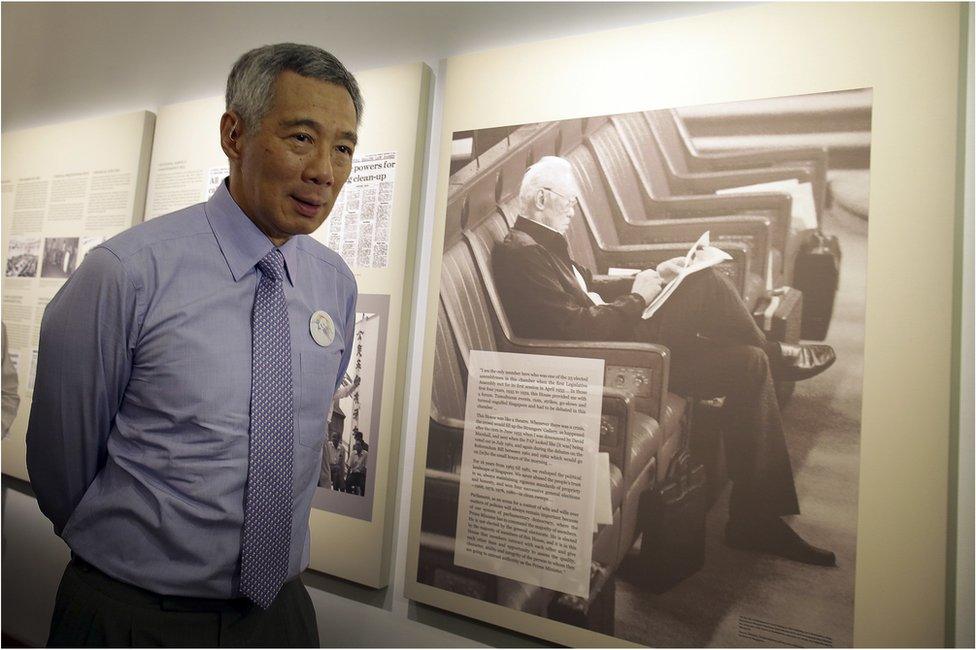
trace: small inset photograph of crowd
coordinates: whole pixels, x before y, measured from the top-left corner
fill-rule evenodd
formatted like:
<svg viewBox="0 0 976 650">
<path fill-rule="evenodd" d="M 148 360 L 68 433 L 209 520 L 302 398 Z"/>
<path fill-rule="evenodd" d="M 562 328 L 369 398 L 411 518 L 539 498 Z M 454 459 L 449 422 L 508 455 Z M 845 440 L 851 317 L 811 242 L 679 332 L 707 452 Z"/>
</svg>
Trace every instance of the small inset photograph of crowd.
<svg viewBox="0 0 976 650">
<path fill-rule="evenodd" d="M 8 244 L 6 272 L 6 277 L 36 277 L 41 248 L 41 238 L 34 236 L 12 236 Z"/>
</svg>

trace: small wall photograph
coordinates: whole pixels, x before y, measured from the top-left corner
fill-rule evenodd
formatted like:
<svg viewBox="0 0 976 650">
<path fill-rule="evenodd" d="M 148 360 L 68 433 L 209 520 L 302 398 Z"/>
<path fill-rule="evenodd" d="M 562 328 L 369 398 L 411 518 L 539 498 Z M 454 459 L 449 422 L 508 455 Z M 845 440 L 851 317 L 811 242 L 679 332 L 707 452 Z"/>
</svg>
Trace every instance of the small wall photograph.
<svg viewBox="0 0 976 650">
<path fill-rule="evenodd" d="M 380 295 L 360 294 L 357 308 L 353 352 L 345 375 L 333 399 L 326 438 L 322 450 L 321 474 L 312 507 L 369 521 L 371 516 L 375 467 L 374 457 L 381 445 L 389 443 L 380 439 L 379 430 L 383 374 L 384 370 L 383 355 L 386 349 L 389 297 Z"/>
</svg>

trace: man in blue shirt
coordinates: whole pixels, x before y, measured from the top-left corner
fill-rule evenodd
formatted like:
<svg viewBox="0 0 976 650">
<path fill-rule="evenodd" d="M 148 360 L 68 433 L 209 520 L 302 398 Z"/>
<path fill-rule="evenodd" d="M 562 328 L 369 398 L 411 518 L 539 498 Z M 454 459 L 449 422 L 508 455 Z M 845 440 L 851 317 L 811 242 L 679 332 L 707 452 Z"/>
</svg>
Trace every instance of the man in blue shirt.
<svg viewBox="0 0 976 650">
<path fill-rule="evenodd" d="M 318 479 L 329 406 L 352 353 L 357 292 L 355 278 L 339 255 L 307 236 L 324 222 L 350 172 L 363 103 L 355 79 L 333 55 L 311 46 L 280 44 L 248 51 L 233 67 L 227 82 L 227 109 L 220 121 L 220 141 L 230 163 L 229 177 L 208 201 L 139 225 L 95 248 L 46 308 L 42 324 L 35 391 L 27 437 L 28 470 L 40 507 L 72 550 L 72 559 L 61 581 L 49 645 L 319 645 L 314 610 L 299 576 L 309 559 L 308 517 Z"/>
</svg>

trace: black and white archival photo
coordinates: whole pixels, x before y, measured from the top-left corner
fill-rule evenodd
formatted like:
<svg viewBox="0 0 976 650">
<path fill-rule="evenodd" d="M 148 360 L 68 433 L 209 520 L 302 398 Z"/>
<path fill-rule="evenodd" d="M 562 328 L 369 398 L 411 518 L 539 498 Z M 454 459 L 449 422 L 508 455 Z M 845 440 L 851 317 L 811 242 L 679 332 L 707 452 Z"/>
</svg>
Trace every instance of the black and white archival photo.
<svg viewBox="0 0 976 650">
<path fill-rule="evenodd" d="M 11 236 L 8 244 L 7 261 L 5 273 L 6 277 L 37 277 L 38 265 L 41 249 L 41 238 L 33 236 Z"/>
<path fill-rule="evenodd" d="M 388 296 L 360 294 L 357 306 L 355 330 L 351 359 L 345 374 L 333 398 L 327 432 L 322 451 L 321 471 L 313 506 L 324 510 L 370 520 L 375 457 L 380 442 L 377 435 L 380 425 L 380 397 L 382 393 L 383 365 L 388 322 Z"/>
<path fill-rule="evenodd" d="M 44 250 L 41 269 L 41 277 L 48 278 L 67 278 L 75 269 L 78 263 L 79 237 L 47 237 L 44 241 Z"/>
<path fill-rule="evenodd" d="M 417 581 L 427 585 L 649 646 L 709 647 L 852 646 L 859 479 L 872 90 L 856 89 L 715 105 L 670 108 L 456 132 L 453 141 L 438 310 Z"/>
</svg>

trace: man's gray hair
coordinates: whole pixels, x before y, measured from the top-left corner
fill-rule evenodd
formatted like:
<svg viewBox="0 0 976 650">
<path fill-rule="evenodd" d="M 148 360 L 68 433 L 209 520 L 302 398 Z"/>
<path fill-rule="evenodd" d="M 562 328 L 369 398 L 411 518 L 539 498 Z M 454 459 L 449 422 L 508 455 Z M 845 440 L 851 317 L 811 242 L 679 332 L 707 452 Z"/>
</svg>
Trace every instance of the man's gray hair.
<svg viewBox="0 0 976 650">
<path fill-rule="evenodd" d="M 521 183 L 519 193 L 519 204 L 520 212 L 523 216 L 527 216 L 532 212 L 536 195 L 540 189 L 548 188 L 564 195 L 569 191 L 574 195 L 578 193 L 577 185 L 571 164 L 564 158 L 553 156 L 544 156 L 526 170 Z M 563 187 L 569 182 L 569 188 Z"/>
<path fill-rule="evenodd" d="M 291 71 L 302 76 L 339 85 L 349 92 L 355 108 L 358 126 L 363 112 L 363 100 L 355 78 L 334 55 L 315 46 L 290 43 L 281 43 L 252 49 L 240 57 L 234 65 L 228 77 L 226 89 L 226 110 L 234 110 L 242 117 L 245 129 L 249 129 L 258 124 L 269 111 L 274 101 L 275 82 L 282 72 Z"/>
</svg>

